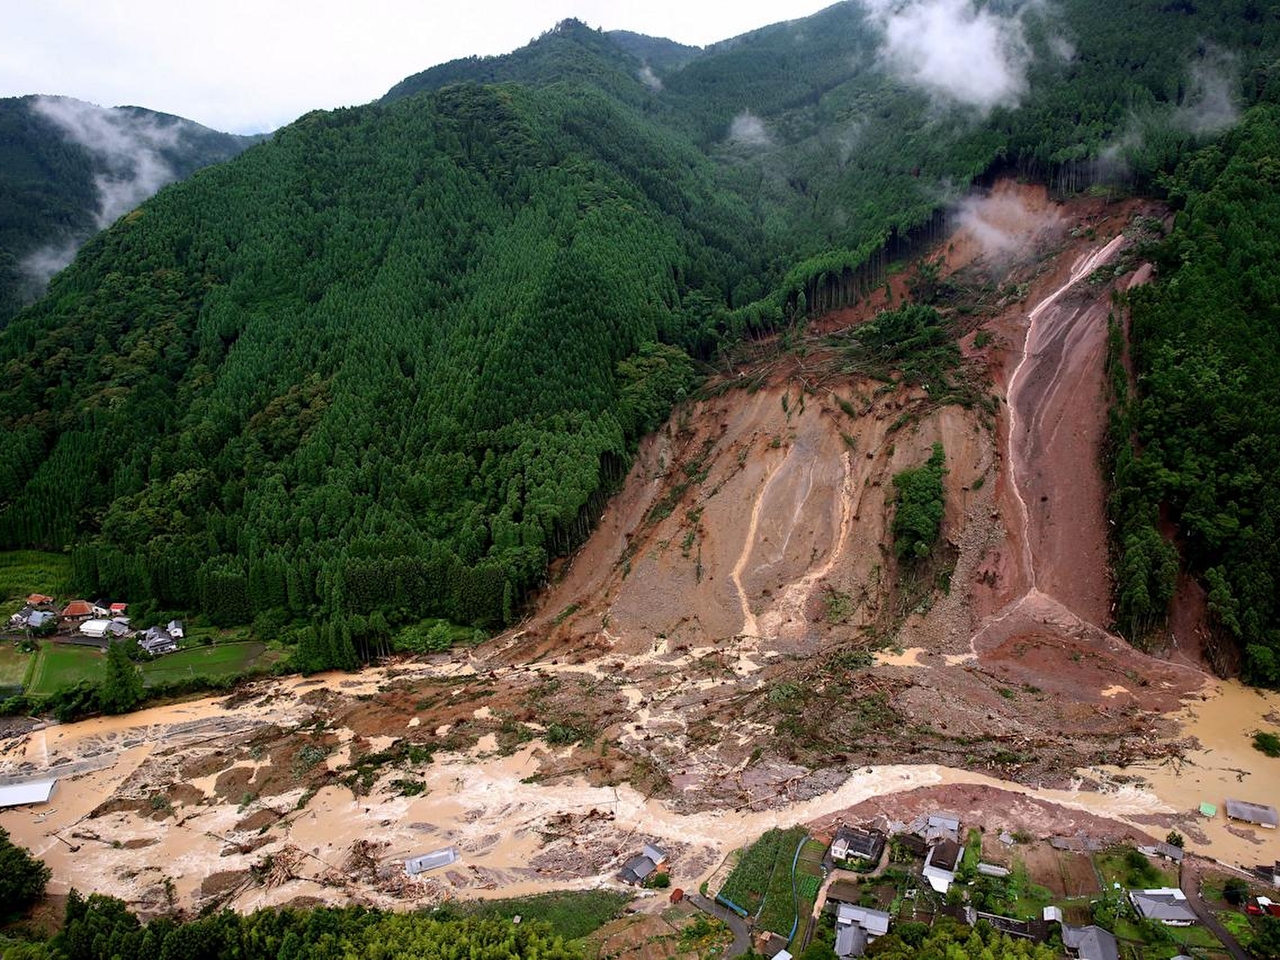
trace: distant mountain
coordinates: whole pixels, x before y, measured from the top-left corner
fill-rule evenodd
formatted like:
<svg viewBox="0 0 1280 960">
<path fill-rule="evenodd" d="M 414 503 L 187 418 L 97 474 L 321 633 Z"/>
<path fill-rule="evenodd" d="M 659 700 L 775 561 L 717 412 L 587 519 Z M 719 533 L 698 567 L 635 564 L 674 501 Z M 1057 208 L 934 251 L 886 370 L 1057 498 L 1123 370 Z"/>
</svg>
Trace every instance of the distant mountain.
<svg viewBox="0 0 1280 960">
<path fill-rule="evenodd" d="M 108 109 L 66 97 L 30 96 L 0 99 L 0 325 L 42 293 L 50 276 L 69 262 L 79 247 L 93 232 L 106 227 L 168 183 L 183 179 L 202 167 L 231 158 L 261 138 L 220 133 L 183 118 L 130 106 Z"/>
<path fill-rule="evenodd" d="M 623 30 L 613 30 L 606 33 L 607 37 L 619 47 L 646 66 L 650 67 L 658 76 L 680 69 L 703 53 L 702 47 L 685 45 L 665 38 L 658 38 Z"/>
</svg>

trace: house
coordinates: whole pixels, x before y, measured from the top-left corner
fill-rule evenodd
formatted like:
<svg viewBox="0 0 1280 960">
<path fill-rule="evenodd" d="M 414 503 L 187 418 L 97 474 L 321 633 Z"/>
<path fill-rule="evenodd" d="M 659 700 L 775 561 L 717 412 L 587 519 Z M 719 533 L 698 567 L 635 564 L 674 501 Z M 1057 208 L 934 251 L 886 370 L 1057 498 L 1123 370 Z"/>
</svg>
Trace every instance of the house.
<svg viewBox="0 0 1280 960">
<path fill-rule="evenodd" d="M 131 633 L 128 620 L 124 618 L 115 618 L 109 622 L 107 629 L 107 633 L 114 638 L 119 639 L 124 637 Z"/>
<path fill-rule="evenodd" d="M 159 655 L 175 651 L 179 648 L 176 641 L 165 629 L 154 626 L 147 629 L 138 640 L 139 645 L 148 653 L 152 655 Z"/>
<path fill-rule="evenodd" d="M 178 640 L 184 639 L 185 631 L 183 623 L 178 620 L 171 620 L 167 625 L 165 629 L 173 639 Z"/>
<path fill-rule="evenodd" d="M 1228 799 L 1226 803 L 1226 813 L 1228 818 L 1250 823 L 1270 829 L 1275 829 L 1280 820 L 1274 807 L 1243 801 Z"/>
<path fill-rule="evenodd" d="M 92 618 L 94 613 L 93 605 L 84 600 L 70 600 L 60 613 L 61 618 L 65 620 L 86 620 Z"/>
<path fill-rule="evenodd" d="M 50 626 L 56 623 L 56 614 L 52 611 L 35 610 L 31 612 L 27 618 L 26 625 L 33 630 L 40 629 Z"/>
<path fill-rule="evenodd" d="M 1273 886 L 1280 888 L 1280 860 L 1277 860 L 1272 869 L 1272 880 Z"/>
<path fill-rule="evenodd" d="M 892 916 L 887 912 L 871 909 L 848 903 L 840 903 L 836 912 L 836 952 L 838 957 L 859 957 L 863 955 L 869 942 L 888 933 Z"/>
<path fill-rule="evenodd" d="M 35 607 L 52 605 L 54 602 L 54 598 L 50 596 L 37 593 L 33 593 L 26 598 L 26 603 L 31 606 Z"/>
<path fill-rule="evenodd" d="M 617 877 L 624 882 L 633 885 L 641 885 L 650 875 L 660 871 L 667 864 L 667 854 L 658 847 L 651 845 L 645 845 L 641 853 L 627 861 Z"/>
<path fill-rule="evenodd" d="M 1190 926 L 1197 922 L 1196 915 L 1191 909 L 1182 891 L 1176 888 L 1156 888 L 1152 889 L 1129 891 L 1129 898 L 1139 916 L 1150 921 L 1159 922 L 1169 926 Z"/>
<path fill-rule="evenodd" d="M 18 627 L 26 627 L 29 623 L 29 619 L 36 611 L 31 606 L 27 606 L 10 616 L 10 622 L 11 626 Z"/>
<path fill-rule="evenodd" d="M 899 833 L 894 839 L 896 844 L 906 851 L 916 856 L 922 857 L 927 855 L 929 850 L 929 844 L 921 837 L 911 833 Z"/>
<path fill-rule="evenodd" d="M 1275 902 L 1265 896 L 1259 896 L 1250 899 L 1246 906 L 1246 913 L 1257 916 L 1266 915 L 1280 917 L 1280 903 Z"/>
<path fill-rule="evenodd" d="M 1061 928 L 1064 947 L 1068 950 L 1070 956 L 1085 960 L 1119 960 L 1118 942 L 1113 934 L 1095 925 L 1076 927 L 1064 923 Z"/>
<path fill-rule="evenodd" d="M 1176 845 L 1165 842 L 1160 842 L 1155 845 L 1155 853 L 1159 856 L 1175 863 L 1181 864 L 1184 858 L 1184 852 L 1183 848 Z"/>
<path fill-rule="evenodd" d="M 450 865 L 459 859 L 459 853 L 456 847 L 447 847 L 416 857 L 410 858 L 405 861 L 406 875 L 415 876 L 421 873 L 441 868 Z"/>
<path fill-rule="evenodd" d="M 981 875 L 996 878 L 1004 878 L 1009 876 L 1011 872 L 1009 868 L 985 862 L 980 862 L 977 866 L 977 872 Z"/>
<path fill-rule="evenodd" d="M 120 616 L 126 613 L 129 603 L 119 602 L 109 604 L 109 611 L 112 615 L 114 617 Z"/>
<path fill-rule="evenodd" d="M 112 612 L 110 608 L 110 602 L 105 599 L 100 599 L 93 602 L 92 607 L 92 611 L 94 616 L 99 618 L 108 619 L 112 616 Z"/>
<path fill-rule="evenodd" d="M 861 891 L 857 882 L 839 879 L 831 881 L 827 888 L 827 903 L 832 904 L 847 903 L 856 904 L 861 898 Z"/>
<path fill-rule="evenodd" d="M 861 859 L 874 863 L 879 861 L 885 848 L 885 835 L 877 830 L 865 830 L 842 826 L 837 831 L 830 849 L 832 858 L 836 860 L 844 860 Z"/>
<path fill-rule="evenodd" d="M 92 638 L 100 639 L 107 636 L 111 621 L 104 619 L 90 619 L 81 623 L 79 629 L 80 634 Z"/>
<path fill-rule="evenodd" d="M 865 932 L 860 927 L 851 924 L 837 928 L 834 950 L 840 960 L 850 957 L 860 957 L 864 955 L 868 944 L 868 938 Z"/>
<path fill-rule="evenodd" d="M 963 859 L 964 849 L 959 843 L 951 840 L 945 840 L 930 848 L 922 873 L 933 889 L 940 894 L 946 894 L 950 886 L 955 880 L 955 872 Z"/>
<path fill-rule="evenodd" d="M 917 819 L 913 824 L 913 832 L 921 836 L 929 843 L 942 840 L 959 841 L 960 818 L 952 813 L 937 811 Z"/>
<path fill-rule="evenodd" d="M 1179 864 L 1183 861 L 1184 853 L 1183 849 L 1175 845 L 1163 841 L 1150 846 L 1144 846 L 1137 848 L 1143 853 L 1149 856 L 1158 856 L 1162 858 Z"/>
</svg>

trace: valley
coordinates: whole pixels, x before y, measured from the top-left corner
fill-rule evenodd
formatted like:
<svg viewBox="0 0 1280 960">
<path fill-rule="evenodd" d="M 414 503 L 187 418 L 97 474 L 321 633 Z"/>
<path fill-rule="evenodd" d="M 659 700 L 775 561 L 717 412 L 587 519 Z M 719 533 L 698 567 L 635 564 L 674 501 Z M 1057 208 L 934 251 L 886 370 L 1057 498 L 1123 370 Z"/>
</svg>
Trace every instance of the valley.
<svg viewBox="0 0 1280 960">
<path fill-rule="evenodd" d="M 903 303 L 921 264 L 892 275 L 874 294 L 786 336 L 759 337 L 726 356 L 724 370 L 647 440 L 586 544 L 556 569 L 527 619 L 481 647 L 343 673 L 258 681 L 231 695 L 29 731 L 0 742 L 0 777 L 60 777 L 49 806 L 0 812 L 0 826 L 52 866 L 54 893 L 73 887 L 115 893 L 141 912 L 349 901 L 389 907 L 603 884 L 642 843 L 659 840 L 671 851 L 677 883 L 695 889 L 734 849 L 769 827 L 950 809 L 987 828 L 1112 839 L 1184 833 L 1192 850 L 1237 865 L 1273 860 L 1274 842 L 1192 812 L 1237 790 L 1261 801 L 1280 795 L 1280 764 L 1251 764 L 1248 734 L 1264 717 L 1280 715 L 1280 698 L 1209 678 L 1193 656 L 1205 615 L 1186 591 L 1163 649 L 1144 654 L 1112 634 L 1101 452 L 1105 431 L 1107 317 L 1149 273 L 1141 241 L 1167 211 L 1148 201 L 1085 197 L 1057 204 L 1041 189 L 1005 180 L 956 218 L 956 230 L 927 256 L 951 292 L 940 307 L 962 347 L 946 384 L 857 368 L 851 337 L 879 311 Z M 917 565 L 897 563 L 890 548 L 894 475 L 924 463 L 937 442 L 946 453 L 941 542 Z M 412 880 L 403 876 L 402 859 L 449 845 L 461 853 L 457 864 Z"/>
</svg>

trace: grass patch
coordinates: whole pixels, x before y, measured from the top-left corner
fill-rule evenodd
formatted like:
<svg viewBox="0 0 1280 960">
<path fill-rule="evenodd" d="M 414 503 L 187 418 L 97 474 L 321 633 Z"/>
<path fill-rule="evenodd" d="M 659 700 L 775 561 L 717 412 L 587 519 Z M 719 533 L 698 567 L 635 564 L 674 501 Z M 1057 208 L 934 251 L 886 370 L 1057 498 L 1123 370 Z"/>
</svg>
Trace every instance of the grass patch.
<svg viewBox="0 0 1280 960">
<path fill-rule="evenodd" d="M 257 666 L 268 667 L 273 658 L 267 655 L 266 644 L 259 642 L 235 643 L 190 647 L 162 657 L 141 666 L 145 685 L 153 686 L 198 676 L 213 677 L 225 677 L 244 673 Z"/>
<path fill-rule="evenodd" d="M 1237 911 L 1231 910 L 1216 912 L 1216 917 L 1225 929 L 1247 950 L 1254 935 L 1254 930 L 1247 916 Z"/>
<path fill-rule="evenodd" d="M 229 677 L 247 672 L 256 667 L 264 669 L 280 657 L 278 653 L 271 651 L 262 642 L 245 642 L 208 646 L 190 647 L 141 665 L 144 684 L 149 687 L 196 677 Z M 27 691 L 30 696 L 46 696 L 84 680 L 95 683 L 102 680 L 106 657 L 95 647 L 45 642 L 40 645 Z"/>
<path fill-rule="evenodd" d="M 0 552 L 0 607 L 6 614 L 18 610 L 27 596 L 35 592 L 61 597 L 68 591 L 72 573 L 70 557 L 64 554 L 39 551 L 24 550 Z"/>
<path fill-rule="evenodd" d="M 23 685 L 28 668 L 32 661 L 32 655 L 20 652 L 14 644 L 4 642 L 0 647 L 0 687 L 18 687 Z"/>
<path fill-rule="evenodd" d="M 49 696 L 64 687 L 73 686 L 84 679 L 95 683 L 101 680 L 107 659 L 97 648 L 92 647 L 44 642 L 40 646 L 26 693 L 33 696 Z"/>
<path fill-rule="evenodd" d="M 1102 878 L 1104 889 L 1110 888 L 1113 883 L 1118 883 L 1127 888 L 1178 887 L 1178 878 L 1176 872 L 1165 870 L 1152 863 L 1150 859 L 1135 848 L 1127 846 L 1112 847 L 1094 856 L 1094 862 Z"/>
<path fill-rule="evenodd" d="M 577 940 L 589 935 L 619 915 L 632 898 L 630 894 L 606 890 L 556 892 L 532 896 L 488 901 L 465 901 L 454 903 L 442 908 L 442 913 L 476 917 L 509 919 L 517 915 L 522 916 L 522 923 L 538 921 L 549 923 L 557 933 L 567 940 Z"/>
<path fill-rule="evenodd" d="M 771 829 L 745 850 L 719 894 L 751 914 L 761 913 L 759 926 L 770 930 L 765 921 L 777 922 L 777 914 L 786 913 L 786 929 L 773 932 L 789 933 L 794 918 L 791 882 L 791 867 L 797 845 L 807 833 L 802 827 L 794 827 L 788 830 Z M 772 903 L 767 911 L 760 911 L 767 898 L 778 900 L 776 908 Z"/>
</svg>

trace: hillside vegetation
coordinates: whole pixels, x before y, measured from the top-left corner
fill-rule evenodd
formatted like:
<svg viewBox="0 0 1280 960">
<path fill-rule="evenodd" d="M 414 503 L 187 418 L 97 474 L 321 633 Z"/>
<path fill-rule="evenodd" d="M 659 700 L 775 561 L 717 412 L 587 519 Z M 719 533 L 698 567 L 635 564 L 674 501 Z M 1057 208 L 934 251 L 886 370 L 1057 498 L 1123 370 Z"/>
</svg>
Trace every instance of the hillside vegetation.
<svg viewBox="0 0 1280 960">
<path fill-rule="evenodd" d="M 693 384 L 694 361 L 712 361 L 722 345 L 854 300 L 884 281 L 886 262 L 941 234 L 940 207 L 976 178 L 1011 169 L 1072 190 L 1100 183 L 1143 188 L 1227 124 L 1235 104 L 1276 98 L 1277 12 L 1249 0 L 1205 9 L 1070 0 L 1051 12 L 1037 4 L 988 10 L 1019 36 L 1010 90 L 957 102 L 883 58 L 884 23 L 850 3 L 697 51 L 610 37 L 570 20 L 511 56 L 457 61 L 406 79 L 376 105 L 308 115 L 237 159 L 170 188 L 92 240 L 44 298 L 0 333 L 0 412 L 9 454 L 0 461 L 0 545 L 73 549 L 76 583 L 84 590 L 128 597 L 146 610 L 199 610 L 218 625 L 254 621 L 273 632 L 295 618 L 315 618 L 320 629 L 302 632 L 311 666 L 346 665 L 386 649 L 397 626 L 433 616 L 494 629 L 513 620 L 554 559 L 582 541 L 641 438 Z M 1270 122 L 1265 110 L 1238 137 Z"/>
</svg>

